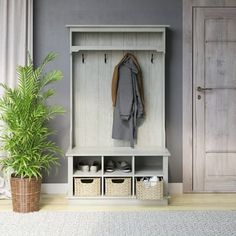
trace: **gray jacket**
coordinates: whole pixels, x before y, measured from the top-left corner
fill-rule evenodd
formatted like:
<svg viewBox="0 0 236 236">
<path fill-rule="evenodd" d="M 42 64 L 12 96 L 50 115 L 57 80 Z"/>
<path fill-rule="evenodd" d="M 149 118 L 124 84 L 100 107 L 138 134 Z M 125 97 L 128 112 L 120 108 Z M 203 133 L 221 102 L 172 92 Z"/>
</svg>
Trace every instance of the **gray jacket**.
<svg viewBox="0 0 236 236">
<path fill-rule="evenodd" d="M 116 105 L 114 109 L 113 120 L 112 138 L 115 139 L 125 140 L 129 140 L 131 147 L 134 147 L 134 140 L 137 139 L 137 130 L 138 124 L 140 119 L 144 117 L 144 110 L 141 99 L 139 89 L 138 90 L 137 73 L 138 71 L 136 67 L 131 58 L 129 58 L 120 65 L 119 70 L 119 78 L 117 92 L 117 96 Z"/>
</svg>

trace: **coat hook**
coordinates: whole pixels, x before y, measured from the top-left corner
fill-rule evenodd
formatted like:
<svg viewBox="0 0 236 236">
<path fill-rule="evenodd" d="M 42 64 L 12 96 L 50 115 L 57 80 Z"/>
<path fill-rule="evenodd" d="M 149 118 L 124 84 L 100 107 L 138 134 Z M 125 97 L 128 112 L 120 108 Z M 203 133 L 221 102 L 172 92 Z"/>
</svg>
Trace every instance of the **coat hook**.
<svg viewBox="0 0 236 236">
<path fill-rule="evenodd" d="M 151 63 L 153 63 L 154 59 L 154 57 L 152 53 L 151 55 Z"/>
<path fill-rule="evenodd" d="M 85 61 L 84 54 L 82 54 L 82 63 L 84 64 Z"/>
<path fill-rule="evenodd" d="M 104 62 L 107 63 L 107 54 L 104 54 Z"/>
</svg>

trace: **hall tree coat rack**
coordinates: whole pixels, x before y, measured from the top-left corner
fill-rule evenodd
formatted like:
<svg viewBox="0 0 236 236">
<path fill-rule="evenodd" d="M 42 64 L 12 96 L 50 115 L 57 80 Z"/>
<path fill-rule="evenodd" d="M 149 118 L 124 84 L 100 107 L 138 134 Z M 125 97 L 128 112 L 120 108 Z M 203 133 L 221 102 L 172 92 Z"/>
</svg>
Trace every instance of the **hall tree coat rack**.
<svg viewBox="0 0 236 236">
<path fill-rule="evenodd" d="M 113 202 L 132 203 L 148 203 L 164 205 L 168 203 L 168 158 L 170 154 L 166 147 L 165 138 L 165 38 L 167 25 L 136 25 L 94 26 L 68 25 L 70 36 L 70 147 L 66 154 L 68 158 L 68 198 L 74 201 L 84 202 L 88 201 L 91 202 L 101 201 L 105 203 Z M 111 81 L 114 68 L 119 62 L 126 52 L 132 52 L 137 58 L 142 70 L 144 86 L 145 104 L 145 110 L 146 114 L 144 122 L 138 129 L 138 138 L 134 150 L 130 146 L 130 142 L 115 140 L 111 139 L 113 116 L 113 110 L 111 98 Z M 147 177 L 150 176 L 156 176 L 163 177 L 164 187 L 164 198 L 160 200 L 150 201 L 137 200 L 136 195 L 135 179 L 139 177 Z M 111 177 L 118 177 L 122 178 L 126 177 L 131 179 L 131 195 L 126 197 L 107 197 L 105 189 L 105 179 Z M 75 179 L 84 177 L 93 178 L 99 178 L 101 191 L 98 197 L 79 197 L 75 195 Z M 117 170 L 111 173 L 105 172 L 105 164 L 107 160 L 124 160 L 129 162 L 132 167 L 132 172 L 127 173 Z M 98 161 L 101 165 L 101 170 L 95 173 L 78 171 L 77 168 L 78 162 L 88 160 L 90 164 L 94 161 Z"/>
</svg>

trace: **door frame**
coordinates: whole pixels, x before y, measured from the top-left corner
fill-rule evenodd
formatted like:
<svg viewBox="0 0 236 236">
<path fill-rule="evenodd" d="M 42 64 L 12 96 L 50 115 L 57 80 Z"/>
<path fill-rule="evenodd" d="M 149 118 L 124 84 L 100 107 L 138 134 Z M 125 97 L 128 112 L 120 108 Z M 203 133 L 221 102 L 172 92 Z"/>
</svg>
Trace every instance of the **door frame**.
<svg viewBox="0 0 236 236">
<path fill-rule="evenodd" d="M 236 7 L 236 0 L 183 0 L 183 95 L 182 93 L 183 116 L 182 120 L 183 124 L 183 130 L 182 128 L 183 136 L 182 144 L 183 156 L 183 192 L 193 192 L 193 129 L 193 68 L 193 13 L 195 8 L 214 7 L 232 7 Z"/>
</svg>

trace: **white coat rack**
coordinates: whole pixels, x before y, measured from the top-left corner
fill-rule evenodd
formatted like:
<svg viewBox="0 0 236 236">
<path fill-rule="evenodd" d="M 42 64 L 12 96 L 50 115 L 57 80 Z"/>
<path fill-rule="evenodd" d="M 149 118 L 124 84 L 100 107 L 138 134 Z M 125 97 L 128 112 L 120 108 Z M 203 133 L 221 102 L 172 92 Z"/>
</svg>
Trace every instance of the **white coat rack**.
<svg viewBox="0 0 236 236">
<path fill-rule="evenodd" d="M 164 180 L 164 186 L 165 196 L 168 192 L 168 157 L 170 154 L 165 145 L 165 57 L 166 47 L 165 42 L 166 26 L 162 25 L 134 26 L 129 25 L 103 26 L 86 26 L 68 25 L 70 36 L 70 89 L 71 93 L 70 100 L 71 107 L 70 114 L 70 146 L 66 155 L 68 156 L 68 181 L 69 191 L 68 196 L 72 199 L 79 199 L 75 197 L 74 184 L 74 178 L 85 177 L 84 173 L 80 173 L 76 172 L 76 166 L 79 160 L 89 158 L 92 160 L 98 160 L 101 164 L 101 171 L 94 176 L 101 178 L 101 194 L 97 199 L 105 199 L 105 178 L 109 176 L 105 172 L 105 161 L 114 158 L 126 159 L 132 166 L 132 172 L 128 175 L 132 180 L 132 200 L 136 198 L 135 178 L 139 176 L 156 175 L 162 176 Z M 134 149 L 131 150 L 129 142 L 113 140 L 111 137 L 113 116 L 113 110 L 111 98 L 111 81 L 114 68 L 119 62 L 126 52 L 131 52 L 136 56 L 142 69 L 144 85 L 145 107 L 146 116 L 144 122 L 138 129 L 138 139 Z M 122 173 L 116 173 L 111 176 L 120 177 Z M 92 177 L 91 174 L 86 177 Z"/>
</svg>

